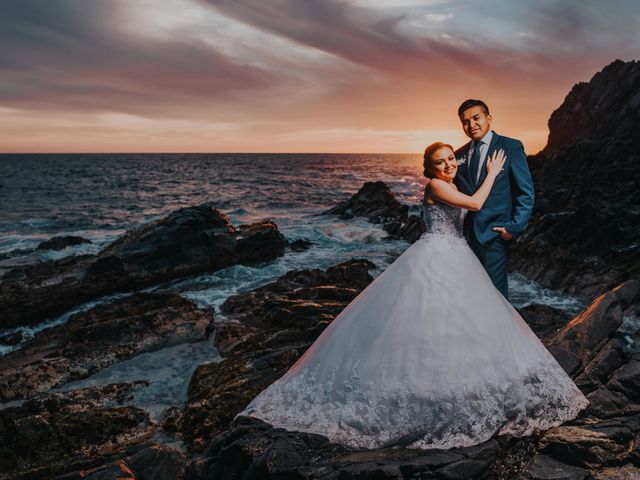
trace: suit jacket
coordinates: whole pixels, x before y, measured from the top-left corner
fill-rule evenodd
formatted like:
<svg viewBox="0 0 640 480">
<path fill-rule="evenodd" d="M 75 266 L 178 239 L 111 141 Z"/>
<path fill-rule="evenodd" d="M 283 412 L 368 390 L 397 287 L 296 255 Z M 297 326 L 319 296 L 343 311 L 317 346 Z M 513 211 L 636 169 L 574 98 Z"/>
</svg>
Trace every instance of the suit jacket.
<svg viewBox="0 0 640 480">
<path fill-rule="evenodd" d="M 519 140 L 499 135 L 493 130 L 493 134 L 477 184 L 474 180 L 469 170 L 467 161 L 459 166 L 454 182 L 460 191 L 468 195 L 473 195 L 482 184 L 487 175 L 486 168 L 486 161 L 495 150 L 503 149 L 507 157 L 503 168 L 496 178 L 490 193 L 481 210 L 476 212 L 470 211 L 466 216 L 464 226 L 465 235 L 469 235 L 473 231 L 480 244 L 485 244 L 500 234 L 491 229 L 496 226 L 505 227 L 507 231 L 515 237 L 519 236 L 526 228 L 533 209 L 534 201 L 534 189 L 523 145 Z M 456 159 L 467 159 L 471 141 L 455 151 Z"/>
</svg>

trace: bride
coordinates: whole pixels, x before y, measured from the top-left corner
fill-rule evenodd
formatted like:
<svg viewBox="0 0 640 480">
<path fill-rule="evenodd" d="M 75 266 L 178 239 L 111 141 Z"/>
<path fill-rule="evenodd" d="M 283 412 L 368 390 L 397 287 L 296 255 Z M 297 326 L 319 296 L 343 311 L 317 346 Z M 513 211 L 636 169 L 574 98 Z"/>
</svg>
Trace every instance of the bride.
<svg viewBox="0 0 640 480">
<path fill-rule="evenodd" d="M 394 446 L 423 449 L 465 447 L 485 442 L 496 434 L 529 435 L 536 429 L 545 430 L 575 417 L 589 402 L 516 311 L 496 288 L 462 235 L 462 221 L 467 210 L 480 210 L 505 160 L 504 152 L 495 152 L 487 162 L 487 177 L 473 197 L 458 192 L 452 181 L 458 169 L 452 146 L 437 142 L 425 150 L 425 175 L 431 179 L 426 188 L 423 215 L 427 231 L 350 303 L 285 374 L 261 392 L 237 416 L 256 417 L 276 427 L 319 434 L 354 449 L 370 449 Z"/>
</svg>

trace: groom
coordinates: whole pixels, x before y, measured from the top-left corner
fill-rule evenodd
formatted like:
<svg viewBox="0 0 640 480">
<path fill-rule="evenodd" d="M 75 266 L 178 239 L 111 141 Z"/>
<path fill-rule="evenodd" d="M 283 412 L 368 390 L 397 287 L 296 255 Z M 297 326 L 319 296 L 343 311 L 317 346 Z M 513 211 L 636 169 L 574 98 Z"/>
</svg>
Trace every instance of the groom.
<svg viewBox="0 0 640 480">
<path fill-rule="evenodd" d="M 499 135 L 490 129 L 492 117 L 486 104 L 480 100 L 469 99 L 463 102 L 458 109 L 458 115 L 465 133 L 471 140 L 454 153 L 459 162 L 459 166 L 454 182 L 460 191 L 468 195 L 474 194 L 484 180 L 487 174 L 485 161 L 496 150 L 503 149 L 506 156 L 504 167 L 498 175 L 487 199 L 481 209 L 477 212 L 469 211 L 465 217 L 464 232 L 472 249 L 486 270 L 497 289 L 508 299 L 508 289 L 507 272 L 510 241 L 521 234 L 526 227 L 532 212 L 534 201 L 534 191 L 531 177 L 522 143 L 518 140 Z"/>
</svg>

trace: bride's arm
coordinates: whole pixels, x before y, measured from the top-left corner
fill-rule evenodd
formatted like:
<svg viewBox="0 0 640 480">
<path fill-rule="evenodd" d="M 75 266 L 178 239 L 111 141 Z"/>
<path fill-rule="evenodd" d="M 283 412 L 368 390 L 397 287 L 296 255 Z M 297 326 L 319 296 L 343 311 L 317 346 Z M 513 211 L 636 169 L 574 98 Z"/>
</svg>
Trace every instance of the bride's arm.
<svg viewBox="0 0 640 480">
<path fill-rule="evenodd" d="M 432 199 L 457 207 L 464 208 L 473 211 L 477 211 L 481 209 L 489 194 L 494 182 L 504 163 L 506 158 L 502 149 L 498 152 L 495 152 L 487 161 L 487 176 L 478 190 L 471 196 L 461 193 L 443 180 L 435 178 L 430 181 L 427 186 L 430 190 L 430 195 Z"/>
</svg>

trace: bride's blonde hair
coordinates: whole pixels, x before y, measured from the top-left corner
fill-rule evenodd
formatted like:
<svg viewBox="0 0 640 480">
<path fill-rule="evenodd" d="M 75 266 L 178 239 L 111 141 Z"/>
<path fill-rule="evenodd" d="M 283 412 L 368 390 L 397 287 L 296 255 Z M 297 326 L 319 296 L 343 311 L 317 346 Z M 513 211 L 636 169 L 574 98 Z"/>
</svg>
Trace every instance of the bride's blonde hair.
<svg viewBox="0 0 640 480">
<path fill-rule="evenodd" d="M 435 142 L 426 147 L 423 157 L 424 176 L 428 178 L 434 178 L 434 177 L 430 169 L 433 154 L 442 148 L 448 148 L 454 151 L 453 147 L 449 144 L 442 142 Z"/>
</svg>

